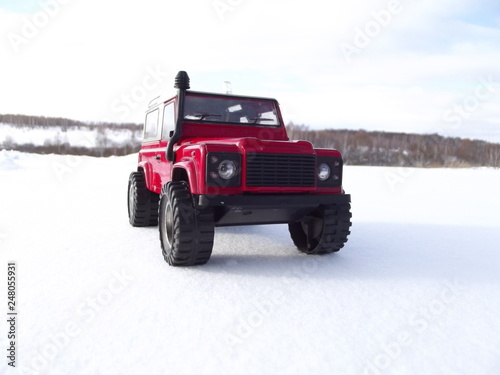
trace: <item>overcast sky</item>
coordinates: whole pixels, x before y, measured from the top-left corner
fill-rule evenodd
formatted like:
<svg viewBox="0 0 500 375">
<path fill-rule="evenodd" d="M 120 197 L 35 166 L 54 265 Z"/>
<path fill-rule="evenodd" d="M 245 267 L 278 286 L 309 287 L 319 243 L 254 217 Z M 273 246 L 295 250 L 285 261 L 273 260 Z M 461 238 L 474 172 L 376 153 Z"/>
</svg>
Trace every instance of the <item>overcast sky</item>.
<svg viewBox="0 0 500 375">
<path fill-rule="evenodd" d="M 287 120 L 317 128 L 343 128 L 428 133 L 480 138 L 500 142 L 500 2 L 496 0 L 307 1 L 237 0 L 196 0 L 174 1 L 147 0 L 132 2 L 113 0 L 82 0 L 8 1 L 0 0 L 0 112 L 65 117 L 81 120 L 100 121 L 142 122 L 145 109 L 152 98 L 173 93 L 173 78 L 178 70 L 186 70 L 191 78 L 191 88 L 195 90 L 224 92 L 224 81 L 231 81 L 233 94 L 266 96 L 278 98 Z"/>
</svg>

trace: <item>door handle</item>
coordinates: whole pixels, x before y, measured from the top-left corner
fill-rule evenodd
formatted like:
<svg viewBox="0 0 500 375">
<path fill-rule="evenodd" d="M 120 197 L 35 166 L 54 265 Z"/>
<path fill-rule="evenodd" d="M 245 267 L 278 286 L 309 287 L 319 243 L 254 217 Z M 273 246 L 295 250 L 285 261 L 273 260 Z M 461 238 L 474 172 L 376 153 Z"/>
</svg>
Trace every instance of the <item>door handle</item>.
<svg viewBox="0 0 500 375">
<path fill-rule="evenodd" d="M 161 155 L 156 155 L 155 158 L 157 160 L 161 160 Z"/>
</svg>

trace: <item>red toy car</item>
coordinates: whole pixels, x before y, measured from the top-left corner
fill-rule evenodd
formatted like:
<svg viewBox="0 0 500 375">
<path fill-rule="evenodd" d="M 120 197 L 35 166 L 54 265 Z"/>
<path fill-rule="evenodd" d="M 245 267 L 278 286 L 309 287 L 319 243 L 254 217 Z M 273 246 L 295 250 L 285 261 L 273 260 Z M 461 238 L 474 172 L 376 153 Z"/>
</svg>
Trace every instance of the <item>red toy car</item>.
<svg viewBox="0 0 500 375">
<path fill-rule="evenodd" d="M 178 90 L 177 95 L 165 101 L 156 99 L 150 105 L 146 115 L 143 143 L 139 155 L 138 169 L 130 175 L 128 189 L 128 210 L 130 224 L 137 227 L 159 225 L 160 240 L 164 258 L 171 266 L 188 266 L 206 263 L 211 256 L 214 236 L 214 227 L 222 226 L 288 223 L 291 238 L 299 250 L 308 254 L 324 254 L 337 251 L 344 246 L 351 227 L 350 195 L 344 193 L 342 186 L 343 161 L 339 151 L 332 149 L 314 149 L 309 141 L 289 141 L 277 101 L 273 99 L 189 91 L 189 76 L 182 70 L 175 78 L 175 86 Z"/>
</svg>

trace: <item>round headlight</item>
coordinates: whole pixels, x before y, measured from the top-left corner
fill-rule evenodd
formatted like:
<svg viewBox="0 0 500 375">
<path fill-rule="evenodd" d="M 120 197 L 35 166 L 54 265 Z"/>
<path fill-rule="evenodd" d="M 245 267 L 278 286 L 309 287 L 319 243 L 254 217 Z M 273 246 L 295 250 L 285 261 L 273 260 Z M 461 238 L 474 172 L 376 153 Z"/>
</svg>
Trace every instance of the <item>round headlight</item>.
<svg viewBox="0 0 500 375">
<path fill-rule="evenodd" d="M 219 164 L 218 169 L 219 176 L 223 179 L 228 180 L 235 176 L 237 170 L 236 166 L 234 162 L 229 160 L 224 160 Z"/>
<path fill-rule="evenodd" d="M 318 177 L 321 181 L 325 181 L 326 180 L 330 177 L 331 171 L 330 167 L 325 163 L 321 163 L 318 169 Z"/>
</svg>

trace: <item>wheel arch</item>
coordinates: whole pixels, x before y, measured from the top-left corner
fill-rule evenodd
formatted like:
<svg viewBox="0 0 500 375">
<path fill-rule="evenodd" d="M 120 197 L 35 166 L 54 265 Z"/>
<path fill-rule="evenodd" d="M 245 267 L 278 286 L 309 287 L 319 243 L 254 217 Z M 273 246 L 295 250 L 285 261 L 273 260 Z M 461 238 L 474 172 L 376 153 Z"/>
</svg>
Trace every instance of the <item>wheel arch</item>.
<svg viewBox="0 0 500 375">
<path fill-rule="evenodd" d="M 192 194 L 197 194 L 199 193 L 198 189 L 198 185 L 196 169 L 192 161 L 181 161 L 174 166 L 172 172 L 172 181 L 176 182 L 178 181 L 182 181 L 186 182 L 189 186 Z"/>
<path fill-rule="evenodd" d="M 151 164 L 147 162 L 140 162 L 137 171 L 143 173 L 144 177 L 145 177 L 146 187 L 150 190 L 152 190 L 153 181 L 152 168 Z"/>
</svg>

